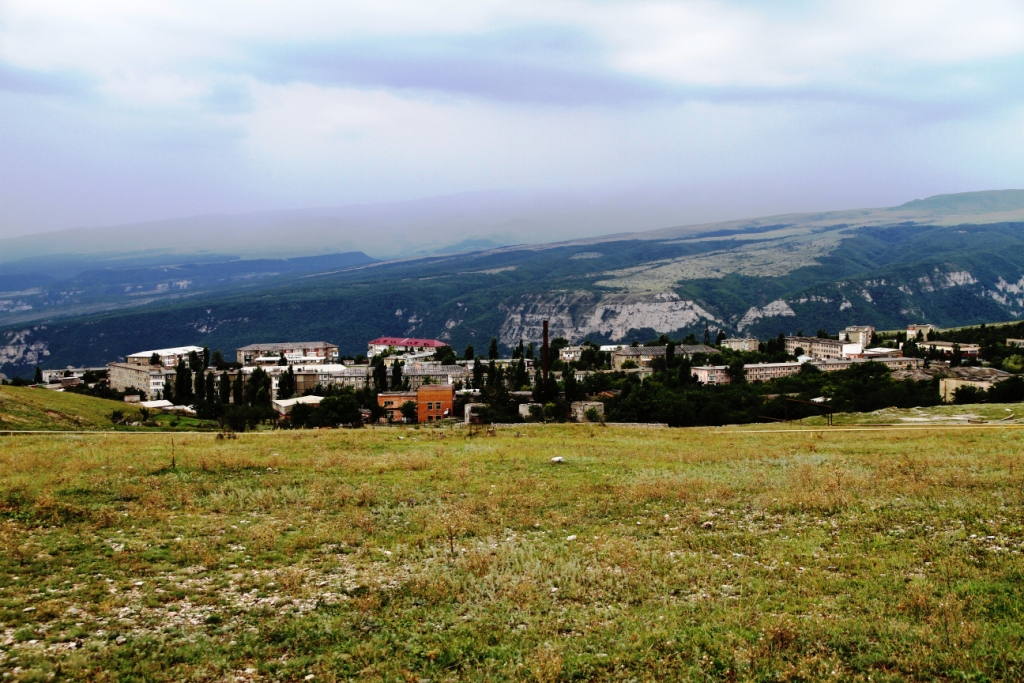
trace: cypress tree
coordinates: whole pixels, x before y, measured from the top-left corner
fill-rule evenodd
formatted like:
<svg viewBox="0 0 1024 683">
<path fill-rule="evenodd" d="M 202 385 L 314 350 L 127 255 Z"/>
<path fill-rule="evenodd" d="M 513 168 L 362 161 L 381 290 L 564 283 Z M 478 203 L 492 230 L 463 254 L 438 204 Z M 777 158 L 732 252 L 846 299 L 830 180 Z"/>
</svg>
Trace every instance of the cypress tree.
<svg viewBox="0 0 1024 683">
<path fill-rule="evenodd" d="M 475 355 L 475 350 L 472 344 L 468 344 L 464 352 L 463 358 L 468 361 L 474 359 Z"/>
<path fill-rule="evenodd" d="M 488 352 L 488 357 L 493 360 L 499 358 L 499 351 L 498 342 L 496 338 L 492 337 L 489 347 Z"/>
<path fill-rule="evenodd" d="M 234 404 L 239 406 L 243 404 L 244 400 L 244 385 L 242 372 L 239 371 L 233 384 L 232 390 L 233 392 L 233 400 Z"/>
<path fill-rule="evenodd" d="M 226 372 L 222 372 L 220 376 L 219 388 L 220 400 L 221 404 L 226 404 L 230 403 L 231 397 L 231 390 L 232 388 L 230 378 Z"/>
<path fill-rule="evenodd" d="M 205 394 L 207 403 L 212 404 L 216 403 L 218 398 L 216 390 L 214 373 L 208 371 L 205 378 Z"/>
<path fill-rule="evenodd" d="M 193 394 L 197 401 L 201 402 L 205 400 L 206 393 L 205 391 L 206 387 L 205 370 L 201 366 L 195 373 L 194 377 Z"/>
<path fill-rule="evenodd" d="M 184 405 L 191 403 L 192 395 L 192 372 L 185 360 L 180 360 L 176 368 L 175 387 L 174 393 L 179 404 Z"/>
</svg>

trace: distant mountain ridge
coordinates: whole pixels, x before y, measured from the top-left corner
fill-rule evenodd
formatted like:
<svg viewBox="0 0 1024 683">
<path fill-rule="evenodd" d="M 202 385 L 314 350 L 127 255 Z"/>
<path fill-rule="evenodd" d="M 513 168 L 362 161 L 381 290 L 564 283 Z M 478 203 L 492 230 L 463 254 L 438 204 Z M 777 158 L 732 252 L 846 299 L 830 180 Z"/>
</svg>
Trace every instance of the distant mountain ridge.
<svg viewBox="0 0 1024 683">
<path fill-rule="evenodd" d="M 297 337 L 326 339 L 339 344 L 343 353 L 362 353 L 367 339 L 383 335 L 431 337 L 448 341 L 461 350 L 468 342 L 483 349 L 493 335 L 508 349 L 520 339 L 539 341 L 541 321 L 549 320 L 553 334 L 574 340 L 629 341 L 668 335 L 702 334 L 705 326 L 732 334 L 772 335 L 865 323 L 888 330 L 913 322 L 932 322 L 943 327 L 1024 318 L 1024 191 L 1012 190 L 926 198 L 897 207 L 782 216 L 689 226 L 540 245 L 521 245 L 316 270 L 294 277 L 263 277 L 124 309 L 37 318 L 20 324 L 10 323 L 0 335 L 0 372 L 23 373 L 35 365 L 100 364 L 140 349 L 196 343 L 227 351 L 247 343 Z"/>
</svg>

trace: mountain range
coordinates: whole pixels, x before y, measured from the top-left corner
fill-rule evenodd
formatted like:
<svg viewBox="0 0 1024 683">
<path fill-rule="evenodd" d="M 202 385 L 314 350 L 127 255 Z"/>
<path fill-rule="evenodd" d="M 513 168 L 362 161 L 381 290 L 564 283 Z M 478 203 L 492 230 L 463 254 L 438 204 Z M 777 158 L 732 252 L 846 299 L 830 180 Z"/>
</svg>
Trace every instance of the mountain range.
<svg viewBox="0 0 1024 683">
<path fill-rule="evenodd" d="M 9 258 L 8 240 L 1 240 L 0 298 L 0 371 L 19 375 L 37 364 L 54 367 L 105 363 L 138 350 L 191 343 L 229 350 L 247 343 L 299 338 L 332 340 L 348 355 L 365 351 L 365 340 L 382 335 L 437 337 L 461 348 L 470 343 L 482 350 L 493 335 L 507 348 L 521 340 L 538 341 L 542 320 L 549 319 L 553 333 L 573 340 L 620 341 L 722 329 L 729 333 L 760 336 L 868 323 L 884 330 L 919 321 L 951 326 L 1024 317 L 1024 189 L 937 196 L 887 208 L 789 215 L 580 238 L 556 243 L 507 245 L 494 248 L 493 230 L 457 230 L 419 255 L 377 260 L 358 249 L 312 257 L 281 252 L 290 258 L 239 259 L 247 252 L 217 240 L 196 240 L 205 251 L 162 250 L 143 240 L 111 250 L 109 238 L 98 236 L 94 253 L 52 257 L 58 268 L 46 270 L 46 253 L 25 248 L 29 238 L 20 238 L 18 259 Z M 233 235 L 239 244 L 259 238 L 242 227 Z M 272 230 L 289 234 L 287 219 Z M 339 232 L 331 245 L 349 244 Z M 301 224 L 291 235 L 302 241 Z"/>
</svg>

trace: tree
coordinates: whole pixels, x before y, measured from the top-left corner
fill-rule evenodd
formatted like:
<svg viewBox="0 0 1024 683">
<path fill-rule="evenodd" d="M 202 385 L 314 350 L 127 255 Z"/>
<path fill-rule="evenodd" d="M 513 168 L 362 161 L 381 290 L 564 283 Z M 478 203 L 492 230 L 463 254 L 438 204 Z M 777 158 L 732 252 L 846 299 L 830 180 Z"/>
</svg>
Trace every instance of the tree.
<svg viewBox="0 0 1024 683">
<path fill-rule="evenodd" d="M 728 338 L 724 330 L 720 330 L 716 336 L 715 346 L 719 346 Z"/>
<path fill-rule="evenodd" d="M 492 337 L 489 347 L 488 352 L 488 358 L 493 360 L 500 358 L 497 338 Z"/>
<path fill-rule="evenodd" d="M 513 377 L 513 390 L 520 390 L 529 385 L 529 376 L 524 359 L 521 357 L 515 365 Z"/>
<path fill-rule="evenodd" d="M 175 386 L 174 393 L 177 403 L 181 405 L 189 405 L 192 401 L 192 373 L 186 361 L 182 358 L 179 362 L 176 368 Z"/>
<path fill-rule="evenodd" d="M 746 382 L 744 363 L 742 359 L 736 359 L 727 366 L 726 372 L 730 378 L 730 382 L 736 384 L 742 383 Z"/>
<path fill-rule="evenodd" d="M 218 402 L 218 397 L 216 389 L 214 373 L 212 372 L 207 372 L 205 376 L 205 392 L 206 402 L 210 404 L 214 404 Z"/>
<path fill-rule="evenodd" d="M 527 346 L 525 352 L 525 358 L 530 359 L 534 359 L 535 355 L 533 342 L 530 342 Z"/>
<path fill-rule="evenodd" d="M 684 356 L 679 363 L 678 378 L 679 385 L 695 384 L 698 380 L 693 374 L 690 359 Z"/>
<path fill-rule="evenodd" d="M 233 403 L 237 406 L 241 406 L 244 401 L 244 382 L 242 374 L 240 370 L 236 376 L 232 389 L 233 395 Z"/>
<path fill-rule="evenodd" d="M 205 374 L 205 370 L 201 367 L 196 370 L 194 377 L 193 394 L 197 402 L 201 402 L 205 400 L 205 389 L 206 385 Z"/>
<path fill-rule="evenodd" d="M 563 380 L 563 388 L 565 395 L 565 400 L 569 402 L 584 400 L 585 396 L 584 392 L 577 382 L 575 376 L 575 370 L 569 369 L 562 372 Z"/>
<path fill-rule="evenodd" d="M 418 415 L 417 410 L 417 404 L 413 401 L 406 401 L 401 405 L 400 410 L 401 413 L 405 422 L 410 423 L 416 423 Z"/>
<path fill-rule="evenodd" d="M 189 353 L 188 362 L 189 368 L 194 371 L 199 369 L 201 367 L 205 367 L 199 353 L 193 351 Z"/>
<path fill-rule="evenodd" d="M 296 392 L 296 381 L 292 366 L 289 365 L 285 371 L 279 375 L 278 382 L 278 399 L 288 399 L 293 397 Z"/>
<path fill-rule="evenodd" d="M 706 321 L 705 325 L 704 336 L 704 345 L 710 345 L 710 333 L 708 324 Z"/>
<path fill-rule="evenodd" d="M 551 340 L 550 345 L 550 351 L 552 352 L 553 356 L 557 357 L 560 350 L 566 348 L 570 345 L 568 339 L 561 337 L 556 337 Z"/>
<path fill-rule="evenodd" d="M 38 384 L 43 382 L 43 377 L 41 369 L 38 365 L 37 367 L 36 365 L 34 375 L 34 383 Z"/>
<path fill-rule="evenodd" d="M 287 358 L 286 360 L 285 353 L 281 350 L 277 364 L 279 366 L 284 366 L 288 365 Z"/>
<path fill-rule="evenodd" d="M 383 359 L 379 356 L 375 356 L 373 360 L 373 369 L 372 374 L 374 386 L 377 392 L 382 392 L 387 391 L 388 386 L 387 369 Z"/>
<path fill-rule="evenodd" d="M 454 350 L 451 346 L 447 345 L 440 347 L 435 351 L 433 359 L 442 365 L 455 365 L 457 361 L 457 357 Z"/>
<path fill-rule="evenodd" d="M 519 342 L 514 350 L 512 356 L 513 359 L 521 359 L 525 351 L 524 348 L 524 344 L 521 338 Z"/>
<path fill-rule="evenodd" d="M 219 378 L 219 385 L 220 403 L 225 404 L 230 403 L 231 395 L 231 382 L 229 377 L 226 372 L 222 372 Z"/>
<path fill-rule="evenodd" d="M 950 362 L 950 367 L 957 367 L 962 365 L 962 361 L 963 357 L 959 344 L 954 344 L 952 348 L 952 352 Z"/>
<path fill-rule="evenodd" d="M 251 406 L 261 407 L 269 407 L 271 402 L 271 380 L 269 375 L 261 368 L 257 366 L 250 375 L 245 387 L 245 402 Z"/>
<path fill-rule="evenodd" d="M 474 360 L 473 373 L 473 389 L 479 389 L 482 387 L 484 371 L 484 366 L 480 357 L 476 357 Z"/>
<path fill-rule="evenodd" d="M 402 361 L 397 361 L 392 364 L 391 382 L 390 386 L 392 391 L 398 391 L 403 388 L 402 365 Z"/>
<path fill-rule="evenodd" d="M 204 346 L 202 351 L 203 357 L 203 368 L 205 369 L 209 368 L 211 361 L 211 355 L 210 351 L 208 347 Z"/>
<path fill-rule="evenodd" d="M 227 364 L 224 359 L 222 352 L 220 350 L 216 350 L 212 353 L 210 364 L 214 367 L 219 370 L 224 370 Z"/>
<path fill-rule="evenodd" d="M 815 336 L 819 338 L 829 338 L 829 334 L 826 329 L 819 328 L 817 331 Z"/>
<path fill-rule="evenodd" d="M 675 342 L 669 341 L 666 345 L 665 363 L 667 370 L 673 367 L 675 359 Z"/>
<path fill-rule="evenodd" d="M 158 353 L 155 352 L 150 355 L 149 364 L 152 366 L 156 366 L 161 365 L 161 359 Z"/>
<path fill-rule="evenodd" d="M 475 350 L 472 344 L 468 344 L 465 350 L 463 355 L 463 359 L 468 361 L 473 359 L 475 355 Z"/>
</svg>

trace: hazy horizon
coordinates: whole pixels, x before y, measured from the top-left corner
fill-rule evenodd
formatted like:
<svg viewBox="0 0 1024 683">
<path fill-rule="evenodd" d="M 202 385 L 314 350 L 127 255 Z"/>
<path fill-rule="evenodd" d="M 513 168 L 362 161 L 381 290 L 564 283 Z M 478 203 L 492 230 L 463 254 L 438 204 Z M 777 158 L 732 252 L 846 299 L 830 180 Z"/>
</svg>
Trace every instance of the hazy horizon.
<svg viewBox="0 0 1024 683">
<path fill-rule="evenodd" d="M 7 0 L 0 12 L 0 238 L 207 215 L 387 204 L 479 192 L 575 197 L 578 201 L 636 213 L 637 230 L 786 213 L 890 206 L 937 194 L 1024 186 L 1021 77 L 1024 54 L 1024 7 L 1011 2 L 941 3 L 836 2 L 821 6 L 715 1 L 683 3 L 414 3 L 398 0 L 368 6 L 312 0 L 283 9 L 271 3 L 157 2 L 140 5 L 104 0 L 82 6 L 51 0 Z M 581 228 L 568 224 L 555 240 L 581 235 Z"/>
</svg>

